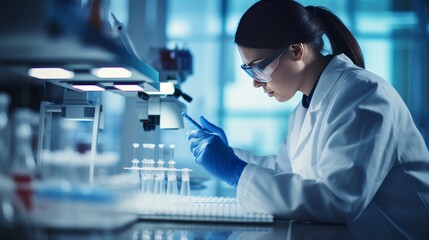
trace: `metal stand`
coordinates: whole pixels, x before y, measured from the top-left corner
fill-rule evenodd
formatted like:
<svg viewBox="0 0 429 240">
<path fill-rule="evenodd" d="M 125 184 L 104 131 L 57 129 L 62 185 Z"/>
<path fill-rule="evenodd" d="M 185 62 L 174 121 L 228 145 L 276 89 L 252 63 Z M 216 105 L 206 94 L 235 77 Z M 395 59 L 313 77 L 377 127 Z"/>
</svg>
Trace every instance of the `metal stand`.
<svg viewBox="0 0 429 240">
<path fill-rule="evenodd" d="M 55 113 L 62 114 L 62 118 L 67 118 L 79 121 L 81 119 L 75 115 L 71 116 L 67 116 L 66 110 L 70 109 L 74 110 L 76 109 L 86 113 L 91 112 L 90 116 L 85 115 L 85 121 L 93 121 L 92 134 L 90 154 L 89 171 L 89 184 L 93 186 L 94 178 L 94 169 L 95 161 L 97 154 L 98 131 L 100 127 L 101 112 L 102 112 L 101 104 L 94 104 L 90 105 L 86 104 L 78 105 L 80 104 L 55 104 L 50 102 L 42 101 L 40 109 L 39 129 L 37 155 L 36 162 L 39 173 L 43 166 L 43 158 L 44 150 L 51 150 L 52 117 L 52 114 Z"/>
</svg>

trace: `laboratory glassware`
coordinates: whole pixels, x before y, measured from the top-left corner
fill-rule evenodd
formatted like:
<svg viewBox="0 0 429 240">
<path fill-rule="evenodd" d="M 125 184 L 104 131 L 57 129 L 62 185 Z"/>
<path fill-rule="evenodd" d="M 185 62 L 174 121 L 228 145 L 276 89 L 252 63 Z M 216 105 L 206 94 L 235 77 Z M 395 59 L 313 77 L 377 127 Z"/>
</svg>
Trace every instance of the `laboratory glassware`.
<svg viewBox="0 0 429 240">
<path fill-rule="evenodd" d="M 154 150 L 156 145 L 154 144 L 148 144 L 149 156 L 148 162 L 147 163 L 146 178 L 145 182 L 146 186 L 145 187 L 146 193 L 150 193 L 150 194 L 154 192 L 154 170 L 153 170 L 155 162 L 154 159 Z"/>
<path fill-rule="evenodd" d="M 0 171 L 4 173 L 4 175 L 7 171 L 6 170 L 7 166 L 7 162 L 9 158 L 10 150 L 10 137 L 9 124 L 8 109 L 10 101 L 10 97 L 7 93 L 0 92 Z"/>
<path fill-rule="evenodd" d="M 165 162 L 163 160 L 163 152 L 164 144 L 160 144 L 158 145 L 159 151 L 159 158 L 157 162 L 157 168 L 155 177 L 154 192 L 156 194 L 164 194 L 165 192 L 165 184 L 164 180 L 165 176 L 164 165 Z"/>
<path fill-rule="evenodd" d="M 176 170 L 174 164 L 175 166 L 174 153 L 175 144 L 171 144 L 169 145 L 170 149 L 170 159 L 168 163 L 169 164 L 167 176 L 167 194 L 172 195 L 176 195 L 178 194 L 177 187 L 177 178 L 175 170 Z"/>
<path fill-rule="evenodd" d="M 146 185 L 146 179 L 147 177 L 146 172 L 148 160 L 146 157 L 147 151 L 147 144 L 142 144 L 143 149 L 142 152 L 143 159 L 141 161 L 141 168 L 139 172 L 140 174 L 140 189 L 142 193 L 146 193 L 147 189 L 145 189 Z"/>
<path fill-rule="evenodd" d="M 185 199 L 190 197 L 190 177 L 189 173 L 190 169 L 186 168 L 184 168 L 183 170 L 182 168 L 182 173 L 181 190 L 180 195 L 185 198 Z"/>
<path fill-rule="evenodd" d="M 138 159 L 138 149 L 139 145 L 138 143 L 134 143 L 133 145 L 134 151 L 134 157 L 132 161 L 131 160 L 132 164 L 132 168 L 138 168 L 138 164 L 140 161 Z"/>
<path fill-rule="evenodd" d="M 31 181 L 34 176 L 36 168 L 34 154 L 32 148 L 32 130 L 31 125 L 33 114 L 30 109 L 23 108 L 21 109 L 17 109 L 14 114 L 14 148 L 13 152 L 11 173 L 16 184 L 17 188 L 17 193 L 27 209 L 31 209 Z"/>
</svg>

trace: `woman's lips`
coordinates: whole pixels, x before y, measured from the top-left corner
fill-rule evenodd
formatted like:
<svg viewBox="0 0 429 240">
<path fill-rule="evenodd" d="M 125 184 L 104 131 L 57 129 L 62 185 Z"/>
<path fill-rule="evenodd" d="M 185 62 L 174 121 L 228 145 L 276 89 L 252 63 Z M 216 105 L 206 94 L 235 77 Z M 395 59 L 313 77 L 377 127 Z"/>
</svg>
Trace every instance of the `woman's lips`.
<svg viewBox="0 0 429 240">
<path fill-rule="evenodd" d="M 274 95 L 274 91 L 271 91 L 264 89 L 263 88 L 264 92 L 265 93 L 270 97 L 272 97 Z"/>
</svg>

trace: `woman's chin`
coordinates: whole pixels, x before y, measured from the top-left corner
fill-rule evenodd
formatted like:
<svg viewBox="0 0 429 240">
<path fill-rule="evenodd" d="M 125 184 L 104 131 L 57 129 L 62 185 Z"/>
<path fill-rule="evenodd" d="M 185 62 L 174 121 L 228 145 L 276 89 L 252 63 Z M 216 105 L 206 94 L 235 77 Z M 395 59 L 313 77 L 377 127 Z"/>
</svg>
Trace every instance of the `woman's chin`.
<svg viewBox="0 0 429 240">
<path fill-rule="evenodd" d="M 291 99 L 293 97 L 278 96 L 274 96 L 274 98 L 275 98 L 277 102 L 285 102 Z"/>
</svg>

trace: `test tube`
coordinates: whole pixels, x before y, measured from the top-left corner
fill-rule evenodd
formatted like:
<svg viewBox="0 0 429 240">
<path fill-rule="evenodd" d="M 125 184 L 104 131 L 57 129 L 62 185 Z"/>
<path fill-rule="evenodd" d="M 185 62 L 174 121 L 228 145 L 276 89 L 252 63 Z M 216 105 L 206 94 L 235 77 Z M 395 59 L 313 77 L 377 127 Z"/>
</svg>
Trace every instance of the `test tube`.
<svg viewBox="0 0 429 240">
<path fill-rule="evenodd" d="M 169 169 L 175 169 L 175 166 L 174 166 L 176 162 L 175 163 L 174 156 L 174 151 L 175 145 L 173 144 L 171 144 L 169 145 L 170 149 L 170 159 L 168 163 L 169 165 Z"/>
<path fill-rule="evenodd" d="M 157 240 L 161 240 L 163 239 L 164 231 L 162 230 L 155 230 L 155 234 L 154 239 Z"/>
<path fill-rule="evenodd" d="M 188 240 L 188 234 L 187 230 L 181 230 L 180 239 L 181 240 Z"/>
<path fill-rule="evenodd" d="M 133 145 L 134 151 L 134 157 L 132 161 L 132 168 L 135 169 L 139 169 L 138 163 L 141 162 L 138 159 L 138 149 L 139 145 L 138 143 L 134 143 Z M 141 175 L 140 171 L 137 171 L 138 175 L 138 177 L 135 181 L 135 183 L 137 186 L 137 191 L 141 191 L 141 184 L 142 178 L 141 180 Z"/>
<path fill-rule="evenodd" d="M 157 162 L 157 166 L 158 170 L 156 171 L 154 189 L 154 193 L 157 194 L 164 194 L 165 192 L 165 186 L 164 179 L 165 173 L 164 168 L 163 153 L 164 144 L 160 144 L 158 145 L 159 149 L 159 158 Z"/>
<path fill-rule="evenodd" d="M 146 194 L 147 193 L 149 193 L 150 189 L 148 186 L 149 179 L 148 170 L 148 160 L 146 157 L 148 156 L 146 156 L 149 145 L 150 144 L 142 144 L 143 148 L 143 160 L 141 161 L 142 165 L 141 171 L 142 179 L 141 188 L 142 186 L 142 192 Z"/>
<path fill-rule="evenodd" d="M 174 151 L 175 145 L 173 144 L 171 144 L 169 145 L 170 149 L 170 159 L 168 163 L 169 164 L 167 178 L 167 194 L 172 195 L 176 195 L 178 194 L 177 187 L 177 179 L 175 170 L 175 166 L 174 166 L 176 162 L 174 160 Z"/>
<path fill-rule="evenodd" d="M 177 189 L 177 180 L 176 173 L 173 171 L 169 171 L 168 175 L 167 176 L 167 194 L 172 195 L 176 195 L 178 194 Z"/>
<path fill-rule="evenodd" d="M 149 157 L 147 165 L 148 169 L 147 171 L 146 182 L 146 186 L 145 188 L 147 193 L 153 193 L 154 191 L 154 170 L 153 170 L 155 162 L 154 159 L 154 149 L 156 145 L 154 144 L 150 144 L 148 145 L 149 153 Z"/>
<path fill-rule="evenodd" d="M 132 164 L 132 168 L 138 168 L 138 164 L 140 161 L 136 158 L 138 158 L 137 154 L 138 156 L 138 149 L 139 145 L 138 143 L 134 143 L 133 145 L 134 149 L 134 157 L 132 161 L 131 160 Z"/>
<path fill-rule="evenodd" d="M 169 145 L 170 149 L 170 162 L 171 160 L 174 166 L 175 161 L 174 160 L 174 152 L 175 144 L 171 144 Z"/>
<path fill-rule="evenodd" d="M 154 150 L 156 146 L 155 144 L 150 144 L 148 145 L 149 151 L 149 157 L 148 164 L 148 168 L 154 168 L 155 161 L 154 160 Z M 148 172 L 152 172 L 154 171 L 150 171 Z"/>
<path fill-rule="evenodd" d="M 151 144 L 142 144 L 143 150 L 143 158 L 141 162 L 142 163 L 142 167 L 143 169 L 141 170 L 145 170 L 143 172 L 144 174 L 146 169 L 147 171 L 148 163 L 148 159 L 146 155 L 148 154 L 148 149 L 150 145 Z"/>
<path fill-rule="evenodd" d="M 189 173 L 190 169 L 186 168 L 184 168 L 182 169 L 182 173 L 181 190 L 180 195 L 186 199 L 188 199 L 190 196 L 190 177 Z"/>
<path fill-rule="evenodd" d="M 155 176 L 154 190 L 154 194 L 165 194 L 165 189 L 164 184 L 165 186 L 164 179 L 164 174 L 163 171 L 161 175 L 161 173 L 157 173 Z"/>
<path fill-rule="evenodd" d="M 164 167 L 164 163 L 165 163 L 163 160 L 163 152 L 164 144 L 160 144 L 158 145 L 159 149 L 159 160 L 157 162 L 158 168 L 162 168 Z"/>
</svg>

